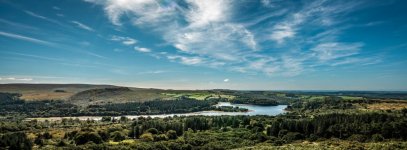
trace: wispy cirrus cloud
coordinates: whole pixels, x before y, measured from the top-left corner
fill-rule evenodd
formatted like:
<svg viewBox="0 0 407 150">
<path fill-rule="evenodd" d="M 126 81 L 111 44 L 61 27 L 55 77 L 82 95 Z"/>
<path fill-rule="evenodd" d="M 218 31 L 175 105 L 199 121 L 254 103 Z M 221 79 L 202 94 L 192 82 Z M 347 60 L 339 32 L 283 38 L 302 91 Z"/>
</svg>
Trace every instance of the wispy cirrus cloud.
<svg viewBox="0 0 407 150">
<path fill-rule="evenodd" d="M 311 49 L 315 54 L 321 61 L 326 61 L 340 58 L 354 55 L 359 53 L 360 50 L 363 45 L 363 43 L 342 43 L 332 42 L 330 43 L 323 43 L 319 44 L 315 47 Z"/>
<path fill-rule="evenodd" d="M 152 70 L 154 71 L 149 71 L 139 72 L 138 74 L 142 75 L 145 74 L 161 74 L 170 72 L 171 71 L 159 70 Z"/>
<path fill-rule="evenodd" d="M 306 2 L 290 9 L 285 8 L 282 1 L 278 3 L 265 0 L 258 2 L 264 6 L 268 11 L 248 17 L 242 22 L 236 17 L 239 10 L 244 9 L 245 1 L 216 0 L 209 0 L 205 1 L 193 0 L 163 2 L 154 0 L 133 1 L 129 0 L 116 1 L 112 0 L 103 1 L 85 0 L 92 3 L 103 6 L 107 16 L 114 25 L 122 26 L 125 18 L 130 20 L 131 24 L 139 28 L 148 29 L 159 35 L 165 43 L 177 51 L 163 54 L 138 46 L 134 47 L 137 51 L 150 52 L 151 56 L 158 58 L 166 58 L 170 61 L 188 65 L 203 66 L 247 73 L 259 72 L 269 75 L 295 76 L 321 65 L 330 66 L 351 64 L 356 62 L 351 60 L 340 62 L 338 61 L 353 57 L 360 60 L 357 55 L 362 53 L 364 44 L 358 41 L 352 42 L 341 42 L 338 37 L 343 28 L 332 29 L 327 27 L 335 26 L 346 20 L 340 20 L 342 16 L 357 9 L 361 2 L 347 2 L 341 3 L 325 1 L 319 1 Z M 315 32 L 304 32 L 313 28 L 323 29 Z M 126 38 L 115 38 L 116 41 L 122 41 Z M 137 44 L 130 41 L 128 45 Z M 259 27 L 251 28 L 255 25 Z"/>
<path fill-rule="evenodd" d="M 44 56 L 29 54 L 25 53 L 9 52 L 0 52 L 0 53 L 14 55 L 26 57 L 37 59 L 39 59 L 51 61 L 63 61 L 63 59 L 61 58 L 48 57 Z"/>
<path fill-rule="evenodd" d="M 31 81 L 34 79 L 30 78 L 25 78 L 11 77 L 0 77 L 0 81 L 12 81 L 10 82 L 15 81 Z"/>
<path fill-rule="evenodd" d="M 92 32 L 95 31 L 94 29 L 80 22 L 76 21 L 72 21 L 70 22 L 74 24 L 78 26 L 76 27 L 78 27 L 85 30 L 92 31 Z"/>
<path fill-rule="evenodd" d="M 53 19 L 48 18 L 42 15 L 35 13 L 31 11 L 25 10 L 24 12 L 29 15 L 33 17 L 41 19 L 49 22 L 63 26 L 65 26 L 65 25 Z"/>
<path fill-rule="evenodd" d="M 56 6 L 53 6 L 52 9 L 60 11 L 58 10 L 61 10 L 61 8 Z"/>
<path fill-rule="evenodd" d="M 16 39 L 26 41 L 33 43 L 49 46 L 52 46 L 57 45 L 55 43 L 39 39 L 35 38 L 22 35 L 13 33 L 11 33 L 0 31 L 0 35 L 3 36 Z"/>
<path fill-rule="evenodd" d="M 28 25 L 23 24 L 16 22 L 11 21 L 3 19 L 0 19 L 0 22 L 4 24 L 3 25 L 9 26 L 11 28 L 17 28 L 21 29 L 32 30 L 36 31 L 39 30 L 38 28 Z"/>
</svg>

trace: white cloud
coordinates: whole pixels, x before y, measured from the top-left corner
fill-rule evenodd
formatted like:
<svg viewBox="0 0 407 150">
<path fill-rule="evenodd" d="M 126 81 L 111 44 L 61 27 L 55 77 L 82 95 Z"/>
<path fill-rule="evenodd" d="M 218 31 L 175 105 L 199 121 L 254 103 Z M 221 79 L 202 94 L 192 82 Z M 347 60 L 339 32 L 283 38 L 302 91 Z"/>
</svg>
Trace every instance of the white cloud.
<svg viewBox="0 0 407 150">
<path fill-rule="evenodd" d="M 260 59 L 258 60 L 252 61 L 249 63 L 249 67 L 253 69 L 263 69 L 265 65 L 269 62 L 270 62 L 270 60 L 264 59 Z"/>
<path fill-rule="evenodd" d="M 381 62 L 381 59 L 379 58 L 374 57 L 372 58 L 361 58 L 353 57 L 351 58 L 347 58 L 340 60 L 337 61 L 331 64 L 331 66 L 335 66 L 351 64 L 366 65 L 371 65 L 376 64 Z"/>
<path fill-rule="evenodd" d="M 175 47 L 179 50 L 186 52 L 188 51 L 188 50 L 187 46 L 186 46 L 182 44 L 175 44 L 174 47 Z"/>
<path fill-rule="evenodd" d="M 175 2 L 170 2 L 166 3 L 166 6 L 162 6 L 162 4 L 154 0 L 107 0 L 103 1 L 93 0 L 85 0 L 85 1 L 97 4 L 103 5 L 108 17 L 113 24 L 117 25 L 121 25 L 121 16 L 125 15 L 129 16 L 135 24 L 141 24 L 159 22 L 163 21 L 168 19 L 168 16 L 171 16 L 177 7 Z"/>
<path fill-rule="evenodd" d="M 271 34 L 270 38 L 280 44 L 282 44 L 285 40 L 289 38 L 293 38 L 296 34 L 297 26 L 301 24 L 305 20 L 305 16 L 299 13 L 295 13 L 288 19 L 285 21 L 281 23 L 276 24 L 273 28 L 272 34 Z"/>
<path fill-rule="evenodd" d="M 10 52 L 0 52 L 1 53 L 15 55 L 19 56 L 28 57 L 32 58 L 45 60 L 52 61 L 61 61 L 64 59 L 59 58 L 55 58 L 42 56 L 29 54 L 20 53 Z"/>
<path fill-rule="evenodd" d="M 88 51 L 82 51 L 80 52 L 91 56 L 92 56 L 104 59 L 109 59 L 106 57 L 101 55 Z"/>
<path fill-rule="evenodd" d="M 273 3 L 272 5 L 272 0 L 261 0 L 262 5 L 266 7 L 274 7 Z"/>
<path fill-rule="evenodd" d="M 40 15 L 30 11 L 25 10 L 24 12 L 29 15 L 33 17 L 41 19 L 55 24 L 59 24 L 58 25 L 66 27 L 66 25 L 59 22 L 55 20 L 47 18 L 47 17 Z"/>
<path fill-rule="evenodd" d="M 137 74 L 159 74 L 166 73 L 169 71 L 159 70 L 153 70 L 155 71 L 150 71 L 140 72 Z"/>
<path fill-rule="evenodd" d="M 313 48 L 311 49 L 315 54 L 321 61 L 325 61 L 340 58 L 350 56 L 357 54 L 358 54 L 360 49 L 363 45 L 362 43 L 342 43 L 334 42 L 330 42 L 328 43 L 323 43 L 319 44 Z"/>
<path fill-rule="evenodd" d="M 31 16 L 42 19 L 47 20 L 48 18 L 37 14 L 33 12 L 29 11 L 24 11 L 25 13 Z"/>
<path fill-rule="evenodd" d="M 4 32 L 0 31 L 0 35 L 12 38 L 26 41 L 39 44 L 50 46 L 55 45 L 54 43 L 38 39 L 34 38 L 21 35 L 17 34 Z"/>
<path fill-rule="evenodd" d="M 236 61 L 242 60 L 246 53 L 250 53 L 250 50 L 256 50 L 256 43 L 253 34 L 242 26 L 237 24 L 219 24 L 204 28 L 191 28 L 189 27 L 182 29 L 170 31 L 166 34 L 164 38 L 171 43 L 174 43 L 174 47 L 184 52 L 187 52 L 191 54 L 203 55 L 211 57 L 219 60 Z"/>
<path fill-rule="evenodd" d="M 112 41 L 118 41 L 125 45 L 133 45 L 137 43 L 138 41 L 134 39 L 129 37 L 125 37 L 113 35 L 111 38 Z"/>
<path fill-rule="evenodd" d="M 20 23 L 7 20 L 3 19 L 0 19 L 0 21 L 3 25 L 4 26 L 12 26 L 14 28 L 24 29 L 34 31 L 38 31 L 39 29 L 33 26 L 29 25 L 22 24 Z"/>
<path fill-rule="evenodd" d="M 174 60 L 172 61 L 178 60 L 180 63 L 188 65 L 196 65 L 202 63 L 203 63 L 203 59 L 199 57 L 191 57 L 176 55 L 171 56 L 173 55 L 169 56 L 166 57 L 170 60 Z"/>
<path fill-rule="evenodd" d="M 229 61 L 238 62 L 242 61 L 247 54 L 258 49 L 254 34 L 242 25 L 228 22 L 230 18 L 230 14 L 233 9 L 233 4 L 227 0 L 210 0 L 206 1 L 194 0 L 186 0 L 187 7 L 181 7 L 174 1 L 164 4 L 151 0 L 132 1 L 130 0 L 119 0 L 115 1 L 111 0 L 104 1 L 86 0 L 87 1 L 104 6 L 105 12 L 113 24 L 117 25 L 121 25 L 120 17 L 124 16 L 128 17 L 137 26 L 150 28 L 163 36 L 165 41 L 176 48 L 181 52 L 191 55 L 200 56 L 198 57 L 178 57 L 178 61 L 184 64 L 189 64 L 208 63 L 207 66 L 213 67 L 225 65 L 224 61 Z M 203 56 L 213 59 L 211 62 L 202 61 Z M 186 24 L 178 23 L 179 19 L 186 21 Z M 211 63 L 213 62 L 222 62 L 220 63 Z"/>
<path fill-rule="evenodd" d="M 271 75 L 275 75 L 280 69 L 280 67 L 278 66 L 270 66 L 263 68 L 263 72 L 268 75 L 271 76 Z"/>
<path fill-rule="evenodd" d="M 304 70 L 302 62 L 302 60 L 295 58 L 287 56 L 282 57 L 284 70 L 283 75 L 288 76 L 296 76 L 302 73 Z"/>
<path fill-rule="evenodd" d="M 55 10 L 60 10 L 62 9 L 56 6 L 51 7 Z"/>
<path fill-rule="evenodd" d="M 229 82 L 229 79 L 227 78 L 222 81 L 226 82 Z"/>
<path fill-rule="evenodd" d="M 229 9 L 230 2 L 225 0 L 188 0 L 186 1 L 190 4 L 190 8 L 186 14 L 187 19 L 192 27 L 200 27 L 205 26 L 209 24 L 214 23 L 225 21 L 228 19 Z"/>
<path fill-rule="evenodd" d="M 0 80 L 7 81 L 31 81 L 34 79 L 30 78 L 24 78 L 10 77 L 3 77 L 5 78 L 0 78 Z"/>
<path fill-rule="evenodd" d="M 284 42 L 285 39 L 294 37 L 296 33 L 292 28 L 291 26 L 287 25 L 278 25 L 274 27 L 274 30 L 272 34 L 271 35 L 271 39 L 276 41 L 276 42 L 280 44 Z"/>
<path fill-rule="evenodd" d="M 76 21 L 70 21 L 75 24 L 80 28 L 90 31 L 94 31 L 94 29 L 80 22 Z"/>
<path fill-rule="evenodd" d="M 125 45 L 132 45 L 138 42 L 134 39 L 130 38 L 124 40 L 121 42 Z"/>
<path fill-rule="evenodd" d="M 134 48 L 136 51 L 143 52 L 151 52 L 151 50 L 147 48 L 135 46 Z"/>
</svg>

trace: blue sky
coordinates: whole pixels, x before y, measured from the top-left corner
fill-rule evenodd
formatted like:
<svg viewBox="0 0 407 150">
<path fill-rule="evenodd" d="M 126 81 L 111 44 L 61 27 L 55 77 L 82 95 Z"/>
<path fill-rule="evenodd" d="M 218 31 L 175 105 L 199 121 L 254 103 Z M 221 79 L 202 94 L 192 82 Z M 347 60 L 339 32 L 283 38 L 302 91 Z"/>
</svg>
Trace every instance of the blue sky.
<svg viewBox="0 0 407 150">
<path fill-rule="evenodd" d="M 292 0 L 188 0 L 184 1 L 158 0 L 15 0 L 0 0 L 0 83 L 79 83 L 123 85 L 125 86 L 182 89 L 205 89 L 222 88 L 248 90 L 407 90 L 407 2 L 402 0 L 397 1 L 367 0 L 330 1 Z"/>
</svg>

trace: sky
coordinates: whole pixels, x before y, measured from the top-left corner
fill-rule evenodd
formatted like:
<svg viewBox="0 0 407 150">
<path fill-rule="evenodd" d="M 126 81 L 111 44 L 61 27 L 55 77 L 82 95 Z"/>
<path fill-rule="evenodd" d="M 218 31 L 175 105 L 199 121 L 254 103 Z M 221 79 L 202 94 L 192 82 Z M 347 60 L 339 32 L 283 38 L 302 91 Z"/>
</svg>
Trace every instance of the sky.
<svg viewBox="0 0 407 150">
<path fill-rule="evenodd" d="M 226 89 L 249 90 L 390 90 L 407 91 L 407 0 L 348 0 L 344 1 L 330 0 L 172 0 L 0 0 L 0 83 L 68 83 L 109 84 L 136 87 L 171 89 Z"/>
</svg>

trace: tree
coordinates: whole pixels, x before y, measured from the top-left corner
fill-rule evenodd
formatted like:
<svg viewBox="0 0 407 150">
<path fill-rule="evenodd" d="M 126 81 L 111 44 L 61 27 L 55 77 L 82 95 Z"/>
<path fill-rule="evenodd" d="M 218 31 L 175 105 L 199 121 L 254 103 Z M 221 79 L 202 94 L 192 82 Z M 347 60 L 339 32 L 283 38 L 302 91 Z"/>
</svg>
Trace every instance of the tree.
<svg viewBox="0 0 407 150">
<path fill-rule="evenodd" d="M 102 138 L 97 133 L 93 132 L 81 132 L 77 134 L 74 139 L 75 143 L 79 145 L 86 144 L 88 142 L 92 142 L 96 144 L 99 144 L 103 142 Z"/>
<path fill-rule="evenodd" d="M 107 116 L 103 116 L 101 120 L 103 122 L 109 122 L 113 119 L 111 117 Z"/>
<path fill-rule="evenodd" d="M 13 133 L 7 133 L 3 135 L 0 135 L 0 147 L 13 150 L 13 149 L 30 150 L 32 149 L 32 145 L 33 145 L 29 139 L 28 139 L 26 134 L 22 132 L 15 132 Z"/>
<path fill-rule="evenodd" d="M 43 136 L 40 134 L 38 134 L 34 140 L 34 142 L 35 144 L 40 146 L 40 147 L 44 145 Z"/>
<path fill-rule="evenodd" d="M 177 132 L 173 130 L 169 130 L 169 132 L 168 130 L 166 134 L 169 139 L 177 139 Z"/>
</svg>

